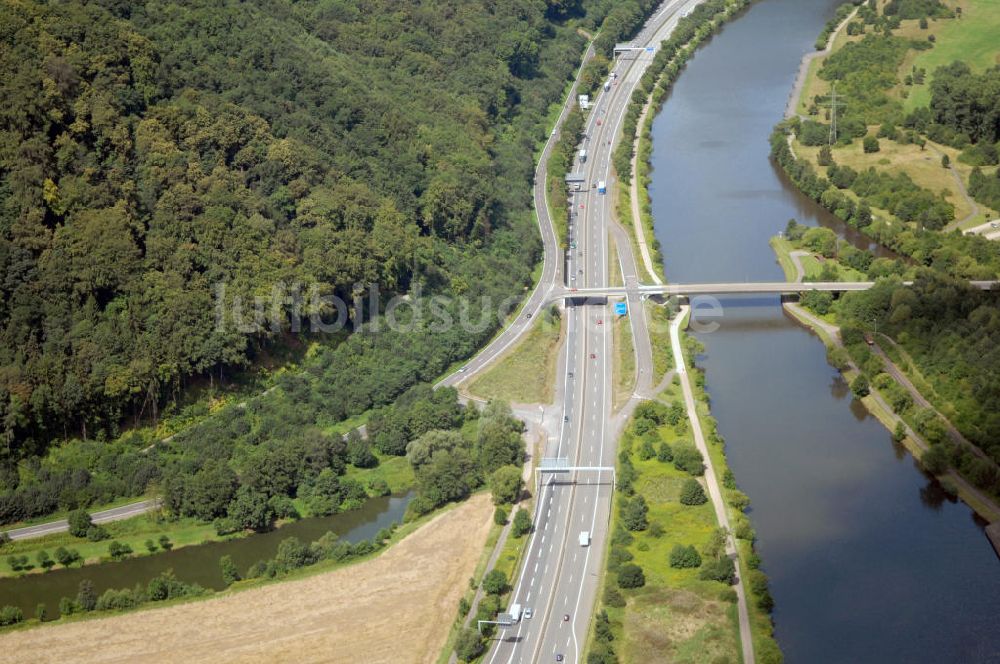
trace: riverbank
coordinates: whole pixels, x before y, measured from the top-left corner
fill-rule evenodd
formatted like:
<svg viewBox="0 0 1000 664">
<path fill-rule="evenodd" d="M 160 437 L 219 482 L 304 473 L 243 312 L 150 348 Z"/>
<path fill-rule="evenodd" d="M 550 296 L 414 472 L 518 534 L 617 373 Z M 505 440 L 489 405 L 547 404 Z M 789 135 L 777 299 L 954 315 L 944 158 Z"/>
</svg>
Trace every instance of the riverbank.
<svg viewBox="0 0 1000 664">
<path fill-rule="evenodd" d="M 870 381 L 867 395 L 860 395 L 859 401 L 894 435 L 894 439 L 908 450 L 925 472 L 935 475 L 948 492 L 954 494 L 988 522 L 1000 521 L 1000 505 L 994 498 L 979 490 L 952 468 L 934 473 L 923 459 L 932 446 L 916 429 L 915 422 L 894 410 L 889 396 L 883 393 L 891 383 Z M 847 351 L 843 342 L 836 314 L 832 312 L 822 315 L 797 303 L 785 302 L 782 306 L 796 321 L 816 333 L 827 348 L 834 366 L 840 370 L 847 382 L 852 384 L 864 373 Z M 788 281 L 802 281 L 807 275 L 801 260 L 794 254 L 812 254 L 801 249 L 795 249 L 787 240 L 775 238 L 772 245 Z M 898 375 L 906 375 L 881 350 L 876 339 L 871 347 L 876 350 L 893 376 L 894 384 L 907 391 L 913 400 L 932 408 L 911 381 L 900 381 Z M 947 422 L 943 415 L 935 410 L 936 415 Z"/>
<path fill-rule="evenodd" d="M 659 284 L 666 280 L 662 253 L 655 232 L 649 188 L 652 170 L 650 161 L 653 149 L 651 132 L 654 120 L 669 94 L 673 84 L 697 49 L 710 37 L 751 4 L 751 0 L 720 0 L 711 9 L 701 4 L 682 18 L 670 39 L 664 42 L 653 63 L 646 71 L 637 89 L 645 94 L 638 101 L 634 94 L 626 113 L 622 138 L 617 146 L 614 157 L 614 167 L 619 176 L 617 217 L 623 221 L 637 254 L 641 258 L 644 270 L 653 282 Z"/>
<path fill-rule="evenodd" d="M 253 533 L 247 532 L 219 535 L 213 523 L 191 517 L 168 518 L 155 508 L 141 514 L 112 522 L 94 519 L 94 523 L 101 523 L 108 535 L 105 539 L 95 542 L 63 532 L 29 539 L 15 540 L 0 548 L 0 578 L 18 577 L 27 574 L 42 574 L 46 572 L 38 562 L 39 555 L 44 552 L 53 556 L 57 548 L 76 550 L 80 557 L 69 566 L 74 569 L 99 564 L 114 564 L 109 553 L 110 543 L 117 542 L 126 545 L 133 551 L 126 559 L 145 557 L 182 549 L 189 546 L 253 537 Z M 375 453 L 380 463 L 373 468 L 348 468 L 343 478 L 358 481 L 365 487 L 384 482 L 390 494 L 401 495 L 411 490 L 415 482 L 413 471 L 405 457 L 388 456 Z M 292 501 L 301 518 L 311 518 L 304 500 L 298 499 Z M 12 568 L 10 556 L 26 557 L 29 567 L 17 570 Z M 284 526 L 297 520 L 285 518 L 277 521 L 274 527 L 279 530 Z M 160 542 L 164 536 L 170 547 L 165 549 Z"/>
<path fill-rule="evenodd" d="M 431 517 L 376 558 L 334 571 L 310 569 L 297 578 L 246 590 L 237 590 L 192 604 L 1 635 L 0 642 L 10 662 L 106 662 L 112 653 L 116 661 L 142 659 L 196 662 L 297 660 L 310 661 L 322 652 L 322 658 L 346 662 L 361 657 L 367 662 L 433 662 L 449 630 L 447 621 L 428 620 L 428 616 L 451 614 L 475 566 L 490 528 L 491 504 L 484 492 Z"/>
<path fill-rule="evenodd" d="M 888 662 L 983 661 L 982 653 L 996 652 L 998 637 L 984 626 L 996 621 L 996 556 L 969 508 L 946 495 L 937 482 L 914 469 L 912 459 L 851 395 L 850 386 L 829 364 L 821 341 L 785 313 L 777 296 L 719 296 L 723 316 L 700 320 L 711 327 L 695 334 L 706 350 L 697 357 L 726 448 L 727 463 L 751 501 L 756 543 L 774 600 L 775 634 L 787 662 Z M 656 228 L 671 282 L 698 283 L 784 280 L 767 243 L 792 217 L 811 227 L 825 227 L 851 240 L 859 251 L 872 245 L 801 194 L 768 161 L 768 134 L 783 112 L 802 54 L 813 50 L 817 33 L 836 12 L 837 0 L 762 0 L 718 34 L 687 66 L 654 124 L 654 181 L 650 186 Z"/>
<path fill-rule="evenodd" d="M 647 661 L 665 657 L 678 661 L 708 661 L 781 662 L 781 653 L 774 639 L 769 612 L 771 600 L 757 554 L 753 550 L 753 530 L 744 511 L 750 503 L 736 485 L 725 458 L 724 445 L 703 390 L 701 372 L 683 358 L 697 353 L 698 341 L 678 334 L 673 356 L 678 358 L 675 379 L 652 401 L 640 405 L 621 438 L 617 467 L 619 488 L 614 497 L 610 547 L 601 592 L 601 608 L 590 636 L 588 651 L 599 655 L 612 648 L 621 661 Z M 703 487 L 702 499 L 687 503 L 683 496 L 692 477 Z M 673 560 L 677 548 L 690 546 L 695 558 L 683 563 Z M 637 587 L 631 585 L 632 566 L 638 566 L 643 582 Z M 674 324 L 680 326 L 687 314 L 682 311 Z M 702 463 L 687 460 L 693 453 Z"/>
</svg>

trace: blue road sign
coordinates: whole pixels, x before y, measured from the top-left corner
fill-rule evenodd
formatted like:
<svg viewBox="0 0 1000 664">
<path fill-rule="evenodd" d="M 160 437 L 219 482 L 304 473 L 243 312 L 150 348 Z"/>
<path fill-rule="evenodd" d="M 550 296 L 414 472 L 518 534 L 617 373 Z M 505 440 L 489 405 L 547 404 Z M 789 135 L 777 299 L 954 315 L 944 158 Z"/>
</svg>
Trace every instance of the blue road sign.
<svg viewBox="0 0 1000 664">
<path fill-rule="evenodd" d="M 654 52 L 655 48 L 656 47 L 651 46 L 647 46 L 645 49 L 647 53 L 651 53 Z"/>
<path fill-rule="evenodd" d="M 615 315 L 623 316 L 627 314 L 627 304 L 624 302 L 619 302 L 615 304 Z"/>
</svg>

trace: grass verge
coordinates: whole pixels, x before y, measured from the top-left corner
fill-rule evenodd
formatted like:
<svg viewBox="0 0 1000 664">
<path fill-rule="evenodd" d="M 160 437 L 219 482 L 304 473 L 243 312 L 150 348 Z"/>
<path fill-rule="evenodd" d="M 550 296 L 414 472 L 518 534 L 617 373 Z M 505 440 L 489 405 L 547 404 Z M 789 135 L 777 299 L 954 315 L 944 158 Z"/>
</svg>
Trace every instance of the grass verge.
<svg viewBox="0 0 1000 664">
<path fill-rule="evenodd" d="M 636 375 L 635 352 L 630 321 L 627 316 L 615 316 L 613 322 L 614 352 L 614 360 L 612 369 L 613 377 L 613 410 L 618 411 L 631 397 L 636 387 Z"/>
<path fill-rule="evenodd" d="M 563 337 L 561 316 L 556 308 L 550 308 L 540 315 L 526 336 L 485 372 L 470 382 L 467 389 L 472 395 L 487 399 L 499 399 L 514 403 L 551 403 L 554 394 L 555 374 L 559 350 Z"/>
</svg>

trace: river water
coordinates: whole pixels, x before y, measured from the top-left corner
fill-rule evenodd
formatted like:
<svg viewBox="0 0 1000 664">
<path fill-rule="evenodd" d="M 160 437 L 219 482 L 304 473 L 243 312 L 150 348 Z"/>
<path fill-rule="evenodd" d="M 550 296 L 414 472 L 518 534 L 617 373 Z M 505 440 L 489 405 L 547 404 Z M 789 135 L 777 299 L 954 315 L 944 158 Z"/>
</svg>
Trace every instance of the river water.
<svg viewBox="0 0 1000 664">
<path fill-rule="evenodd" d="M 61 568 L 42 574 L 32 574 L 15 578 L 0 579 L 0 605 L 18 605 L 26 616 L 33 616 L 38 603 L 45 603 L 50 617 L 59 616 L 58 605 L 62 597 L 75 597 L 81 580 L 90 579 L 98 595 L 109 589 L 131 588 L 137 583 L 145 586 L 151 579 L 170 569 L 179 580 L 217 590 L 224 588 L 219 559 L 228 554 L 241 574 L 257 561 L 273 558 L 281 541 L 293 536 L 305 543 L 317 540 L 329 531 L 337 533 L 342 540 L 353 543 L 372 538 L 382 529 L 402 521 L 413 493 L 402 496 L 371 498 L 359 509 L 327 517 L 301 519 L 269 532 L 232 540 L 189 546 L 164 553 L 134 558 L 123 561 L 65 569 Z"/>
<path fill-rule="evenodd" d="M 706 371 L 706 384 L 736 479 L 753 503 L 751 515 L 775 600 L 776 635 L 789 663 L 858 662 L 1000 662 L 1000 562 L 982 532 L 982 525 L 966 505 L 948 499 L 852 396 L 837 371 L 827 365 L 823 343 L 784 314 L 777 297 L 724 298 L 719 330 L 698 335 L 707 350 L 697 361 Z M 770 130 L 781 118 L 800 60 L 838 4 L 837 0 L 761 0 L 696 54 L 654 122 L 651 194 L 656 234 L 662 246 L 667 277 L 673 282 L 697 282 L 784 279 L 767 242 L 791 217 L 810 225 L 824 224 L 847 236 L 849 230 L 790 186 L 768 160 Z M 855 235 L 848 238 L 860 246 L 868 243 Z"/>
</svg>

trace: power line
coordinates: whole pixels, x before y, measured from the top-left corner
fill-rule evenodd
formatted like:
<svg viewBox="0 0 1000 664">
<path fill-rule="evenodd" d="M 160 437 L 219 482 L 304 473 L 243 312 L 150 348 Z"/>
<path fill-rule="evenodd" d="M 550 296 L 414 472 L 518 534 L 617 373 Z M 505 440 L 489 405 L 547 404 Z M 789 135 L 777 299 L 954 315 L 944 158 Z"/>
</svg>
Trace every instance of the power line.
<svg viewBox="0 0 1000 664">
<path fill-rule="evenodd" d="M 834 82 L 827 102 L 819 104 L 822 106 L 831 110 L 831 122 L 828 142 L 831 147 L 837 140 L 837 111 L 838 107 L 846 107 L 846 102 L 839 100 L 836 89 L 836 82 Z"/>
</svg>

